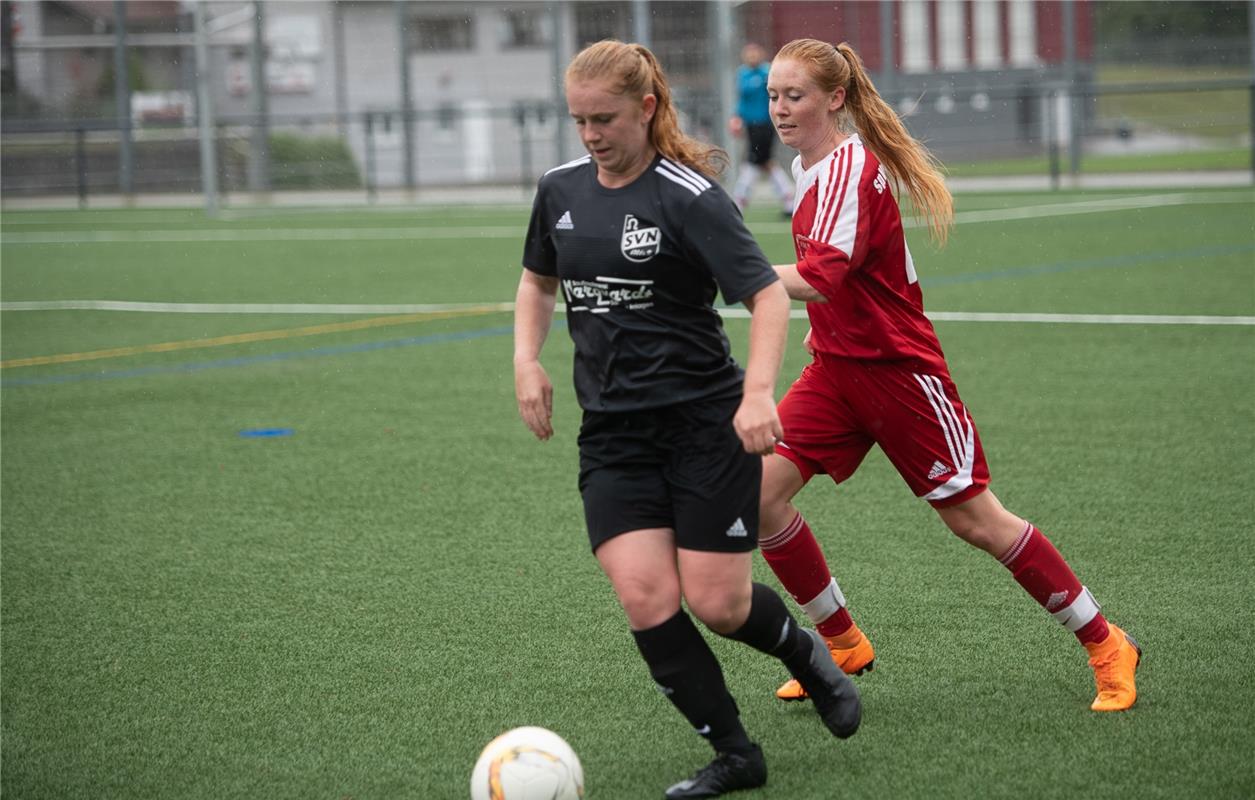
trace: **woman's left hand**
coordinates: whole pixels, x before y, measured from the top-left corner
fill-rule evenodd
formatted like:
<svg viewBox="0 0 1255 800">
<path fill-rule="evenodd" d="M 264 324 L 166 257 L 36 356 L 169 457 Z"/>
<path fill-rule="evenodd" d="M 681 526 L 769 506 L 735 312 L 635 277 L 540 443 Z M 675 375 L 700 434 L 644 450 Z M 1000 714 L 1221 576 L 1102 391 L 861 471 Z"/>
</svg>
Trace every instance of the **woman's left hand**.
<svg viewBox="0 0 1255 800">
<path fill-rule="evenodd" d="M 774 452 L 775 445 L 784 434 L 778 415 L 773 397 L 767 392 L 754 392 L 745 394 L 733 420 L 734 427 L 746 451 L 762 455 L 768 455 Z"/>
</svg>

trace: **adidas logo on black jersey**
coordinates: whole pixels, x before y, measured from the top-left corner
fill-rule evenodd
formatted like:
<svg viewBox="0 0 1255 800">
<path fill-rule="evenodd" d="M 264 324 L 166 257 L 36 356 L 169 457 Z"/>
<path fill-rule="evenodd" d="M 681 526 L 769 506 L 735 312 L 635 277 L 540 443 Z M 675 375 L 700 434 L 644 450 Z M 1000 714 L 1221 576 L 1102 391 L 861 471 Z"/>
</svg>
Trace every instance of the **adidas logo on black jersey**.
<svg viewBox="0 0 1255 800">
<path fill-rule="evenodd" d="M 571 211 L 566 210 L 557 222 L 554 229 L 563 230 L 573 230 L 574 226 L 571 215 Z"/>
</svg>

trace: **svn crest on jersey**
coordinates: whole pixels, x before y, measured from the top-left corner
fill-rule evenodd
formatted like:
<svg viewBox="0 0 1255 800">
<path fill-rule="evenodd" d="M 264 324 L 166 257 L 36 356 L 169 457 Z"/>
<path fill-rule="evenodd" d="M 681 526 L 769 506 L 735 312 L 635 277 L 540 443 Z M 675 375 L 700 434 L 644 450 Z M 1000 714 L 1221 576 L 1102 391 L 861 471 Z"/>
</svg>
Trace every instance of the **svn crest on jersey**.
<svg viewBox="0 0 1255 800">
<path fill-rule="evenodd" d="M 624 221 L 621 242 L 621 252 L 628 260 L 639 263 L 647 261 L 654 257 L 660 249 L 661 235 L 659 227 L 640 227 L 640 221 L 631 214 L 626 214 Z"/>
</svg>

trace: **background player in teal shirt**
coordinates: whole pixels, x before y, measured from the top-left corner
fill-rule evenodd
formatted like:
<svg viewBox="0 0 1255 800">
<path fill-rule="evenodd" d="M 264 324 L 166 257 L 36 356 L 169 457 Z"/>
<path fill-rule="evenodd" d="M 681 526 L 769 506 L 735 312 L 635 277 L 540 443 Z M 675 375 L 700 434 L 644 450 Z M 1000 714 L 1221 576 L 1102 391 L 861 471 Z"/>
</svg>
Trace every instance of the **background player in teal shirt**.
<svg viewBox="0 0 1255 800">
<path fill-rule="evenodd" d="M 733 199 L 742 210 L 747 209 L 754 184 L 764 169 L 768 173 L 784 214 L 790 217 L 793 207 L 793 186 L 781 167 L 771 157 L 775 133 L 770 117 L 766 86 L 770 65 L 763 47 L 754 43 L 747 43 L 742 50 L 742 64 L 738 69 L 736 78 L 738 98 L 736 112 L 729 122 L 729 128 L 733 135 L 746 134 L 747 144 L 745 159 L 737 171 L 737 179 L 732 193 Z"/>
</svg>

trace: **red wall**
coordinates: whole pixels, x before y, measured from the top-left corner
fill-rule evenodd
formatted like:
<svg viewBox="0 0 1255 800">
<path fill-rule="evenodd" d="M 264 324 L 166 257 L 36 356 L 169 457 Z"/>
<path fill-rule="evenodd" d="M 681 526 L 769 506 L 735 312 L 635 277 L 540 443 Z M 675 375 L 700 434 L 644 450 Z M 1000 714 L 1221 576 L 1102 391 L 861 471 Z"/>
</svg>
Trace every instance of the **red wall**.
<svg viewBox="0 0 1255 800">
<path fill-rule="evenodd" d="M 764 7 L 768 12 L 767 19 L 771 29 L 770 46 L 776 49 L 794 39 L 811 38 L 832 43 L 849 42 L 859 53 L 870 70 L 880 70 L 881 62 L 879 30 L 880 4 L 876 2 L 814 2 L 807 0 L 776 0 L 776 2 L 764 2 L 749 4 Z"/>
<path fill-rule="evenodd" d="M 1040 0 L 1036 3 L 1039 55 L 1044 62 L 1052 64 L 1062 63 L 1065 53 L 1063 14 L 1063 4 L 1072 0 Z M 1092 11 L 1090 0 L 1076 0 L 1074 18 L 1076 41 L 1076 55 L 1078 60 L 1085 61 L 1092 59 L 1093 41 Z"/>
<path fill-rule="evenodd" d="M 833 0 L 822 2 L 807 0 L 753 0 L 742 6 L 747 29 L 745 39 L 760 42 L 773 51 L 794 38 L 813 38 L 832 43 L 847 41 L 860 53 L 868 70 L 877 71 L 883 68 L 880 42 L 880 23 L 881 3 L 868 0 Z M 1064 56 L 1063 27 L 1063 2 L 1074 3 L 1078 60 L 1090 60 L 1093 52 L 1092 0 L 1037 0 L 1035 6 L 1039 44 L 1039 56 L 1047 64 L 1061 63 Z M 1004 54 L 1008 51 L 1007 4 L 1005 0 L 1001 12 Z M 929 12 L 936 53 L 936 5 L 932 2 Z M 895 67 L 901 67 L 901 45 L 895 47 Z M 896 31 L 899 12 L 896 2 L 891 4 Z M 967 2 L 966 15 L 970 32 L 972 16 L 971 4 Z M 969 36 L 968 52 L 970 58 L 973 47 Z"/>
</svg>

